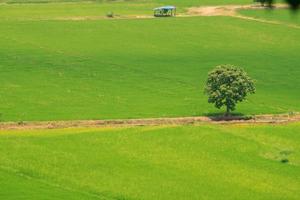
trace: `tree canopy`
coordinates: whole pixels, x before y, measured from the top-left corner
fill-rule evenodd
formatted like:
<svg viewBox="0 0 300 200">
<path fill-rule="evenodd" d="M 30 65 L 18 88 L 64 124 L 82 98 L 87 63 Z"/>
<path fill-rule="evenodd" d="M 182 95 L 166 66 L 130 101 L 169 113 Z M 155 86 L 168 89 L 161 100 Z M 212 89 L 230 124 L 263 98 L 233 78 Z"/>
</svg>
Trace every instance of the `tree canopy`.
<svg viewBox="0 0 300 200">
<path fill-rule="evenodd" d="M 286 0 L 286 2 L 290 5 L 292 9 L 298 9 L 300 5 L 300 0 Z"/>
<path fill-rule="evenodd" d="M 300 5 L 300 0 L 284 0 L 290 5 L 291 9 L 295 10 L 299 9 Z M 275 3 L 275 0 L 253 0 L 256 2 L 260 2 L 263 6 L 265 5 L 269 7 L 272 7 L 273 3 Z"/>
<path fill-rule="evenodd" d="M 246 98 L 248 94 L 252 94 L 255 93 L 254 81 L 251 79 L 243 69 L 232 65 L 221 65 L 218 66 L 208 74 L 208 78 L 206 83 L 205 92 L 208 96 L 208 103 L 214 103 L 215 107 L 219 109 L 224 106 L 226 107 L 226 115 L 229 115 L 231 111 L 235 110 L 236 105 L 238 102 L 242 102 Z"/>
</svg>

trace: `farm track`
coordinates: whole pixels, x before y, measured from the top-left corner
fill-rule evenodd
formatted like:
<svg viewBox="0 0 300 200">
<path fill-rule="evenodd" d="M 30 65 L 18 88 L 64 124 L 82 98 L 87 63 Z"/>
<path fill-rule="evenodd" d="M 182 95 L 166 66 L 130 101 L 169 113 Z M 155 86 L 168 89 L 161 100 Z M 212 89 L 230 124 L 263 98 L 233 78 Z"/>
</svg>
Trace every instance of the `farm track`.
<svg viewBox="0 0 300 200">
<path fill-rule="evenodd" d="M 272 20 L 268 20 L 251 17 L 239 14 L 239 10 L 255 9 L 258 10 L 267 9 L 261 6 L 253 5 L 223 5 L 221 6 L 208 6 L 194 7 L 188 8 L 186 14 L 178 14 L 177 17 L 188 17 L 207 16 L 205 17 L 214 16 L 225 16 L 232 17 L 245 20 L 254 21 L 262 23 L 277 25 L 283 25 L 292 28 L 300 29 L 300 26 L 295 24 L 288 24 L 283 22 Z M 74 21 L 97 20 L 111 20 L 134 19 L 154 19 L 155 17 L 148 15 L 129 15 L 127 16 L 115 16 L 114 18 L 110 18 L 103 16 L 77 16 L 63 17 L 59 17 L 52 19 L 43 18 L 38 20 L 53 20 L 70 21 L 68 20 Z M 287 5 L 281 4 L 277 4 L 273 9 L 288 9 Z"/>
<path fill-rule="evenodd" d="M 261 19 L 254 17 L 247 16 L 243 15 L 238 12 L 240 10 L 247 10 L 251 9 L 258 10 L 267 9 L 257 5 L 223 5 L 221 6 L 206 6 L 194 7 L 188 8 L 186 13 L 178 14 L 177 17 L 183 18 L 188 17 L 207 16 L 205 17 L 216 16 L 224 16 L 236 18 L 244 20 L 260 22 L 261 23 L 277 25 L 282 25 L 291 28 L 300 29 L 300 26 L 296 24 L 286 23 L 281 21 Z M 79 16 L 57 17 L 52 18 L 44 17 L 40 18 L 18 19 L 18 21 L 53 21 L 51 20 L 58 21 L 72 21 L 107 20 L 114 20 L 147 19 L 154 19 L 153 15 L 116 15 L 115 17 L 111 18 L 104 16 Z M 284 4 L 276 4 L 275 9 L 286 9 L 289 7 Z"/>
<path fill-rule="evenodd" d="M 232 17 L 240 19 L 254 21 L 262 23 L 277 25 L 284 25 L 288 27 L 293 28 L 300 29 L 300 26 L 295 24 L 288 24 L 283 22 L 272 20 L 258 19 L 260 18 L 251 17 L 239 14 L 238 11 L 241 10 L 250 10 L 248 9 L 259 10 L 266 9 L 266 8 L 258 6 L 248 5 L 230 5 L 226 6 L 211 6 L 197 7 L 193 7 L 188 9 L 188 16 L 225 16 Z M 278 4 L 273 8 L 276 9 L 285 9 L 289 8 L 286 5 L 282 4 Z"/>
<path fill-rule="evenodd" d="M 92 128 L 103 127 L 123 127 L 146 126 L 153 126 L 176 125 L 189 125 L 212 124 L 282 124 L 300 121 L 300 114 L 295 114 L 291 115 L 287 114 L 280 114 L 278 115 L 259 115 L 252 117 L 241 117 L 237 116 L 227 117 L 208 117 L 204 116 L 194 117 L 185 117 L 163 118 L 156 118 L 134 119 L 128 119 L 106 120 L 85 120 L 63 121 L 43 121 L 21 122 L 4 122 L 0 123 L 0 130 L 9 130 L 14 129 L 18 130 L 39 129 L 52 129 L 65 128 L 88 127 Z"/>
</svg>

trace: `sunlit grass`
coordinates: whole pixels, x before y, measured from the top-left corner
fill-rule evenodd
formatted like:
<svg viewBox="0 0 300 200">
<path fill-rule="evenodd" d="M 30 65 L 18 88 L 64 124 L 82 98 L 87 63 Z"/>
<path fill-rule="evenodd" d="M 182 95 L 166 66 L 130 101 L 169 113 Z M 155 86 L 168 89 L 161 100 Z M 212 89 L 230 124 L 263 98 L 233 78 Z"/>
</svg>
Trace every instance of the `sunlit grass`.
<svg viewBox="0 0 300 200">
<path fill-rule="evenodd" d="M 300 127 L 298 123 L 289 125 L 221 125 L 157 127 L 92 129 L 85 128 L 77 129 L 70 129 L 19 131 L 0 131 L 0 175 L 5 178 L 0 181 L 0 194 L 3 199 L 15 199 L 21 196 L 36 199 L 60 199 L 64 198 L 95 199 L 220 199 L 225 197 L 229 199 L 299 199 L 298 190 L 300 186 L 300 150 L 299 135 Z M 287 164 L 280 161 L 283 157 L 288 160 Z M 282 152 L 290 152 L 286 156 Z"/>
</svg>

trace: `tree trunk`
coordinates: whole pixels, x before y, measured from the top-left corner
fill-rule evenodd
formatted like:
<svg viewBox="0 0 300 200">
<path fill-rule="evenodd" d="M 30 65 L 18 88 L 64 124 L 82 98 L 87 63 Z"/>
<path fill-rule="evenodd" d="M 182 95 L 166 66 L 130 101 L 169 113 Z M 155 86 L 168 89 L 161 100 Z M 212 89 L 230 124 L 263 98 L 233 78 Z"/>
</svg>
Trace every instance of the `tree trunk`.
<svg viewBox="0 0 300 200">
<path fill-rule="evenodd" d="M 229 116 L 230 115 L 230 111 L 229 106 L 226 106 L 226 111 L 225 116 Z"/>
</svg>

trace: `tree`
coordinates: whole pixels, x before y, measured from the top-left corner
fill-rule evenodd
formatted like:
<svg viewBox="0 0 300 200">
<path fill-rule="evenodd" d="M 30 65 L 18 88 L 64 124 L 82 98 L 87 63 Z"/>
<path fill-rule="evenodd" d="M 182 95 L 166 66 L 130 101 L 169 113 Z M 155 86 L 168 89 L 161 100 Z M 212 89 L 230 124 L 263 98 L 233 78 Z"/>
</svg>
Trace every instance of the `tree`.
<svg viewBox="0 0 300 200">
<path fill-rule="evenodd" d="M 286 2 L 290 5 L 292 9 L 296 10 L 299 9 L 300 4 L 300 0 L 286 0 Z"/>
<path fill-rule="evenodd" d="M 221 65 L 216 67 L 213 71 L 209 72 L 207 81 L 206 83 L 205 92 L 208 96 L 208 103 L 214 103 L 215 107 L 219 109 L 224 106 L 226 107 L 226 115 L 227 117 L 231 111 L 235 110 L 235 107 L 238 102 L 242 102 L 246 98 L 248 94 L 255 94 L 255 89 L 254 82 L 247 74 L 243 69 L 232 65 Z"/>
<path fill-rule="evenodd" d="M 272 6 L 273 0 L 254 0 L 254 2 L 257 2 L 261 4 L 261 6 L 265 6 L 267 4 L 268 7 L 271 7 Z"/>
<path fill-rule="evenodd" d="M 284 0 L 290 5 L 291 9 L 295 10 L 299 9 L 300 4 L 300 0 Z M 275 1 L 276 0 L 254 0 L 254 2 L 258 2 L 262 4 L 263 7 L 266 3 L 268 7 L 272 7 L 272 6 Z"/>
</svg>

